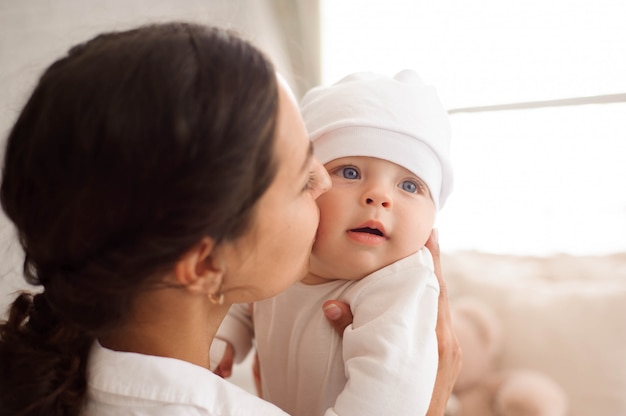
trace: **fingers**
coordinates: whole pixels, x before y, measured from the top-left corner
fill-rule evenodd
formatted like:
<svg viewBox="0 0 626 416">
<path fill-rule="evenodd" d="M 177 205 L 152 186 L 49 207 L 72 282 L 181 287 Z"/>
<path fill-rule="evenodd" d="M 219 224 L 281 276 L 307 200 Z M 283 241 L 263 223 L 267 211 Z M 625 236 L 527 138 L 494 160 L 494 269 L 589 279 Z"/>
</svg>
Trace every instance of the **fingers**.
<svg viewBox="0 0 626 416">
<path fill-rule="evenodd" d="M 426 244 L 426 246 L 431 253 L 433 260 L 434 270 L 440 286 L 439 301 L 438 323 L 437 327 L 438 331 L 445 330 L 449 327 L 450 319 L 447 286 L 443 276 L 441 264 L 440 248 L 438 238 L 438 229 L 433 229 L 429 238 Z"/>
<path fill-rule="evenodd" d="M 323 308 L 324 313 L 331 326 L 341 335 L 342 335 L 346 327 L 352 323 L 353 317 L 349 305 L 339 301 L 334 300 L 330 300 L 324 303 Z"/>
<path fill-rule="evenodd" d="M 225 348 L 224 353 L 217 367 L 214 371 L 215 374 L 223 378 L 229 378 L 232 374 L 232 369 L 234 361 L 234 349 L 230 343 L 226 343 L 226 347 Z"/>
<path fill-rule="evenodd" d="M 255 355 L 253 364 L 252 369 L 253 377 L 258 397 L 262 397 L 263 396 L 262 391 L 261 374 L 260 369 L 260 364 L 259 362 L 258 351 Z"/>
<path fill-rule="evenodd" d="M 437 374 L 434 388 L 427 416 L 442 416 L 445 412 L 447 402 L 450 397 L 461 370 L 462 366 L 462 351 L 459 344 L 448 317 L 448 319 L 443 318 L 437 322 L 437 335 L 439 346 L 439 360 Z"/>
<path fill-rule="evenodd" d="M 447 286 L 442 273 L 440 252 L 437 229 L 433 229 L 426 246 L 432 254 L 435 273 L 439 282 L 440 288 L 437 323 L 436 329 L 439 351 L 439 361 L 436 382 L 427 416 L 440 416 L 444 414 L 447 401 L 452 393 L 452 390 L 461 370 L 462 362 L 462 352 L 452 325 L 450 311 Z"/>
<path fill-rule="evenodd" d="M 426 243 L 426 246 L 431 253 L 433 260 L 435 273 L 441 286 L 442 282 L 445 285 L 442 274 L 441 265 L 440 248 L 438 238 L 438 229 L 433 229 Z"/>
</svg>

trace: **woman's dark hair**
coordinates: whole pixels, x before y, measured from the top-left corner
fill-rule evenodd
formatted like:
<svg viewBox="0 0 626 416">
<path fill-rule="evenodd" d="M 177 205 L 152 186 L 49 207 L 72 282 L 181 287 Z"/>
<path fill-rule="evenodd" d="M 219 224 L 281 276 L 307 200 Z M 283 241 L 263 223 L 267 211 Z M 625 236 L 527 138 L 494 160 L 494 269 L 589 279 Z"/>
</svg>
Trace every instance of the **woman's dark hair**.
<svg viewBox="0 0 626 416">
<path fill-rule="evenodd" d="M 207 235 L 220 242 L 240 237 L 252 223 L 255 204 L 271 183 L 277 169 L 273 154 L 279 91 L 273 66 L 254 46 L 221 29 L 181 23 L 148 26 L 124 32 L 104 34 L 73 48 L 45 71 L 9 135 L 5 155 L 0 199 L 5 213 L 15 225 L 25 254 L 24 273 L 27 282 L 44 288 L 36 295 L 21 293 L 9 310 L 8 320 L 0 324 L 0 415 L 78 415 L 85 401 L 87 356 L 94 339 L 122 322 L 137 294 L 157 283 L 158 274 L 171 268 L 183 254 Z"/>
</svg>

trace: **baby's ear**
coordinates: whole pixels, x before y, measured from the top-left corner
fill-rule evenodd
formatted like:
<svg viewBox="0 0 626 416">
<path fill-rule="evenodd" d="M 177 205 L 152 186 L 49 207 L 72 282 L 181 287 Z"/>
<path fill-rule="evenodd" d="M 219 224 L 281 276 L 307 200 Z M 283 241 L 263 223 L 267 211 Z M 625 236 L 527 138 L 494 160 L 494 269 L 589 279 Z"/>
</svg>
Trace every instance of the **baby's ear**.
<svg viewBox="0 0 626 416">
<path fill-rule="evenodd" d="M 221 286 L 223 276 L 225 271 L 220 258 L 215 241 L 211 238 L 205 237 L 184 254 L 177 262 L 175 268 L 175 278 L 177 282 L 188 290 L 204 294 L 213 294 L 218 292 Z"/>
</svg>

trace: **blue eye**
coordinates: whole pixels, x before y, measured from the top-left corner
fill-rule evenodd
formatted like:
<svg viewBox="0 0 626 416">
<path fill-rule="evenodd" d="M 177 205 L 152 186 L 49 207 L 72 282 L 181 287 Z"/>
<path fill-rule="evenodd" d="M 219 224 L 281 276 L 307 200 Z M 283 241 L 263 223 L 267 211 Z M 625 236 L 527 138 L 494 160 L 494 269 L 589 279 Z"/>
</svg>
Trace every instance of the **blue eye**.
<svg viewBox="0 0 626 416">
<path fill-rule="evenodd" d="M 419 187 L 415 182 L 408 180 L 406 180 L 401 183 L 401 188 L 405 191 L 411 193 L 415 193 L 418 191 Z"/>
<path fill-rule="evenodd" d="M 360 177 L 359 173 L 357 169 L 352 167 L 346 167 L 342 169 L 342 174 L 344 178 L 349 179 L 359 179 Z"/>
</svg>

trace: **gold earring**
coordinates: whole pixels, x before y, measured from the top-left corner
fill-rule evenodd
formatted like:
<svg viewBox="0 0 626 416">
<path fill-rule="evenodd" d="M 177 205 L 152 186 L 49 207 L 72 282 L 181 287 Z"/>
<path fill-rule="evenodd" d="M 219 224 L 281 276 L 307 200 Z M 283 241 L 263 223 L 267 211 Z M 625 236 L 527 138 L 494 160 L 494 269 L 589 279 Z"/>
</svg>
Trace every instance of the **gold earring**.
<svg viewBox="0 0 626 416">
<path fill-rule="evenodd" d="M 222 293 L 213 293 L 208 295 L 210 302 L 216 305 L 223 305 L 224 301 L 224 294 Z"/>
</svg>

